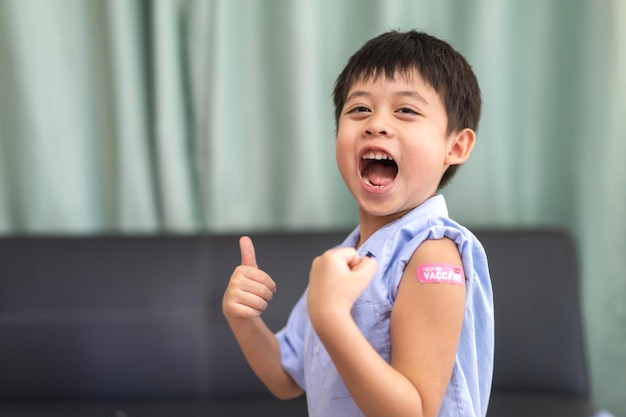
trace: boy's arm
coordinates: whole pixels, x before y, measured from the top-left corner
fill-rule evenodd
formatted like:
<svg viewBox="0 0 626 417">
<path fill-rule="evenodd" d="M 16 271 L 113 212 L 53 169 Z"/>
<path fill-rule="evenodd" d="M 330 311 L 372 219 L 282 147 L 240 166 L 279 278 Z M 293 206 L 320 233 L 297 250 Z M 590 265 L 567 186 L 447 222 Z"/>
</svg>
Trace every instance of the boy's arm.
<svg viewBox="0 0 626 417">
<path fill-rule="evenodd" d="M 242 264 L 236 268 L 231 277 L 223 298 L 222 310 L 247 361 L 255 373 L 275 396 L 282 399 L 295 398 L 304 392 L 283 368 L 281 362 L 281 355 L 278 340 L 261 318 L 261 314 L 268 306 L 276 287 L 274 281 L 262 270 L 258 269 L 253 245 L 251 240 L 247 237 L 243 237 L 239 240 L 242 257 Z"/>
<path fill-rule="evenodd" d="M 349 308 L 368 282 L 373 273 L 368 278 L 362 278 L 363 272 L 358 271 L 359 262 L 372 263 L 366 258 L 339 261 L 341 254 L 327 252 L 328 259 L 323 259 L 312 267 L 309 291 L 309 314 L 317 332 L 356 403 L 367 416 L 437 416 L 449 382 L 454 362 L 464 315 L 465 299 L 465 286 L 446 283 L 421 283 L 417 277 L 417 265 L 428 263 L 450 264 L 462 267 L 460 256 L 454 242 L 446 238 L 438 240 L 428 240 L 420 245 L 405 268 L 391 316 L 391 330 L 392 360 L 391 365 L 385 362 L 364 337 L 352 319 Z M 353 289 L 346 289 L 350 284 Z"/>
</svg>

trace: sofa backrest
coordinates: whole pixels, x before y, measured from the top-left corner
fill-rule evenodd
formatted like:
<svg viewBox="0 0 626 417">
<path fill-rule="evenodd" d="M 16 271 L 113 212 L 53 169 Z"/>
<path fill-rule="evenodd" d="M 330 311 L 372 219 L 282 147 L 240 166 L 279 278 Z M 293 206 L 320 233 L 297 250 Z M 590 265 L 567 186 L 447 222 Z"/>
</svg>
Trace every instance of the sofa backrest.
<svg viewBox="0 0 626 417">
<path fill-rule="evenodd" d="M 0 399 L 109 398 L 150 398 L 234 395 L 268 395 L 266 390 L 247 366 L 221 313 L 221 299 L 232 270 L 240 262 L 238 235 L 166 236 L 28 237 L 0 237 Z M 573 395 L 588 395 L 588 388 L 579 307 L 575 252 L 567 234 L 547 231 L 476 230 L 489 256 L 496 306 L 496 360 L 494 382 L 495 390 L 548 390 Z M 272 330 L 278 330 L 307 285 L 311 259 L 343 241 L 348 232 L 259 233 L 252 235 L 259 265 L 277 281 L 277 292 L 264 318 Z"/>
<path fill-rule="evenodd" d="M 578 255 L 572 238 L 566 231 L 553 229 L 496 229 L 474 231 L 487 252 L 494 294 L 496 339 L 493 390 L 503 392 L 544 393 L 555 393 L 567 397 L 588 399 L 590 394 L 579 290 Z"/>
<path fill-rule="evenodd" d="M 206 302 L 212 269 L 211 240 L 203 237 L 61 237 L 0 238 L 0 368 L 0 398 L 172 395 L 205 392 L 207 383 L 206 370 L 208 357 L 209 333 Z"/>
<path fill-rule="evenodd" d="M 168 236 L 31 237 L 0 237 L 0 399 L 31 398 L 107 398 L 178 397 L 247 394 L 266 394 L 266 390 L 248 368 L 221 314 L 221 299 L 232 270 L 240 261 L 238 236 L 230 235 Z M 344 233 L 317 233 L 297 234 L 260 234 L 254 238 L 259 264 L 277 280 L 279 292 L 264 318 L 276 331 L 307 284 L 310 260 L 326 248 L 341 242 Z"/>
</svg>

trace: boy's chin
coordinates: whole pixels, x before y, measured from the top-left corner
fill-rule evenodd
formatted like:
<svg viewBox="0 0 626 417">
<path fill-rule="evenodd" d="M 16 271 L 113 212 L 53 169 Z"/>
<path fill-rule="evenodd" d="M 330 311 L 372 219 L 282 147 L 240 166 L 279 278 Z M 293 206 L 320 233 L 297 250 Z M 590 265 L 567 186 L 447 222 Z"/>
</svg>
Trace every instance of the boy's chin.
<svg viewBox="0 0 626 417">
<path fill-rule="evenodd" d="M 378 218 L 384 220 L 391 221 L 401 217 L 412 209 L 396 208 L 388 208 L 367 206 L 361 205 L 360 207 L 361 215 L 371 218 Z"/>
</svg>

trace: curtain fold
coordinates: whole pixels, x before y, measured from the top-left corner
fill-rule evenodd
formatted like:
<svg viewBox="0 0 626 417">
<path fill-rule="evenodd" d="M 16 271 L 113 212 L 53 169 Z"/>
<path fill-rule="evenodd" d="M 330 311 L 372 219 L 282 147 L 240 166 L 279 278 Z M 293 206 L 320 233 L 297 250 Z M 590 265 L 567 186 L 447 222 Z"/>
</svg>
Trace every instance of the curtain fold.
<svg viewBox="0 0 626 417">
<path fill-rule="evenodd" d="M 321 0 L 0 0 L 0 234 L 178 233 L 351 228 L 357 223 L 357 208 L 339 176 L 334 159 L 334 122 L 331 96 L 334 80 L 352 52 L 369 38 L 385 30 L 419 28 L 449 41 L 467 57 L 477 73 L 483 92 L 483 115 L 474 154 L 445 192 L 453 217 L 470 226 L 559 226 L 575 234 L 581 258 L 583 301 L 587 325 L 594 395 L 598 404 L 626 417 L 626 364 L 626 163 L 625 117 L 626 111 L 626 3 L 619 0 L 588 2 L 581 0 L 525 1 Z"/>
<path fill-rule="evenodd" d="M 97 174 L 91 162 L 94 157 L 94 141 L 84 141 L 84 137 L 93 137 L 93 126 L 96 115 L 87 85 L 94 82 L 91 61 L 82 59 L 91 52 L 86 40 L 89 27 L 83 2 L 67 9 L 59 8 L 54 2 L 3 2 L 1 19 L 4 33 L 2 74 L 4 87 L 2 108 L 9 110 L 2 118 L 2 138 L 7 155 L 3 158 L 7 169 L 4 173 L 8 193 L 6 197 L 8 202 L 9 228 L 16 226 L 25 231 L 34 231 L 54 223 L 64 230 L 74 231 L 98 221 L 100 214 L 99 196 L 90 192 L 97 180 Z"/>
<path fill-rule="evenodd" d="M 192 155 L 196 152 L 189 134 L 189 88 L 187 82 L 185 50 L 183 46 L 183 9 L 178 3 L 167 0 L 156 0 L 152 2 L 150 33 L 151 37 L 150 42 L 154 47 L 152 59 L 149 63 L 154 76 L 154 138 L 156 142 L 154 146 L 154 155 L 157 169 L 156 176 L 159 181 L 159 205 L 162 209 L 162 222 L 166 229 L 182 232 L 189 232 L 198 229 L 198 207 L 194 192 L 197 188 L 194 183 L 195 173 Z"/>
<path fill-rule="evenodd" d="M 161 224 L 162 210 L 159 204 L 156 171 L 154 164 L 155 157 L 152 145 L 153 129 L 151 122 L 150 104 L 153 100 L 149 71 L 148 27 L 149 18 L 139 2 L 130 2 L 123 0 L 113 0 L 106 3 L 106 17 L 109 24 L 103 28 L 108 42 L 104 48 L 104 54 L 108 55 L 109 60 L 102 60 L 103 75 L 96 94 L 100 97 L 106 97 L 103 106 L 110 115 L 108 122 L 102 124 L 112 126 L 109 137 L 103 140 L 103 146 L 110 146 L 109 151 L 101 153 L 108 156 L 108 160 L 103 164 L 108 171 L 103 175 L 104 187 L 108 187 L 109 205 L 108 228 L 128 232 L 154 231 Z"/>
<path fill-rule="evenodd" d="M 578 220 L 574 228 L 581 256 L 582 288 L 594 394 L 598 402 L 614 409 L 617 416 L 626 415 L 626 399 L 624 388 L 626 384 L 626 280 L 626 189 L 626 165 L 623 160 L 626 153 L 626 102 L 624 94 L 626 90 L 626 3 L 619 1 L 603 2 L 595 7 L 588 5 L 585 33 L 581 47 L 583 51 L 579 64 L 583 74 L 588 75 L 582 81 L 578 101 L 581 107 L 578 140 L 573 146 L 580 157 L 575 161 L 576 179 L 579 191 L 577 200 Z"/>
</svg>

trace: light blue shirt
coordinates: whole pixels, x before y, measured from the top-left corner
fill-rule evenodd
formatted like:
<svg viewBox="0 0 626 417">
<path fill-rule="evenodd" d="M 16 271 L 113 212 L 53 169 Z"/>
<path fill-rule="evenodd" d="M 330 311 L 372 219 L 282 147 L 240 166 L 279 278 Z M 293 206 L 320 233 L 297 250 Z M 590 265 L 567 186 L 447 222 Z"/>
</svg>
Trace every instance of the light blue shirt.
<svg viewBox="0 0 626 417">
<path fill-rule="evenodd" d="M 354 305 L 351 313 L 358 327 L 378 353 L 389 363 L 391 355 L 390 326 L 390 316 L 404 268 L 419 245 L 425 240 L 447 237 L 455 242 L 461 255 L 466 282 L 466 306 L 459 344 L 450 381 L 439 413 L 439 417 L 482 417 L 486 414 L 492 379 L 494 347 L 494 328 L 492 291 L 486 256 L 482 246 L 470 231 L 449 218 L 444 197 L 439 195 L 428 200 L 399 219 L 381 228 L 358 249 L 359 255 L 373 254 L 378 264 L 377 273 Z M 309 417 L 363 416 L 344 384 L 327 352 L 317 336 L 308 317 L 305 292 L 292 311 L 285 327 L 277 333 L 280 346 L 283 367 L 306 392 L 309 413 Z M 355 247 L 360 239 L 358 226 L 340 246 Z"/>
</svg>

